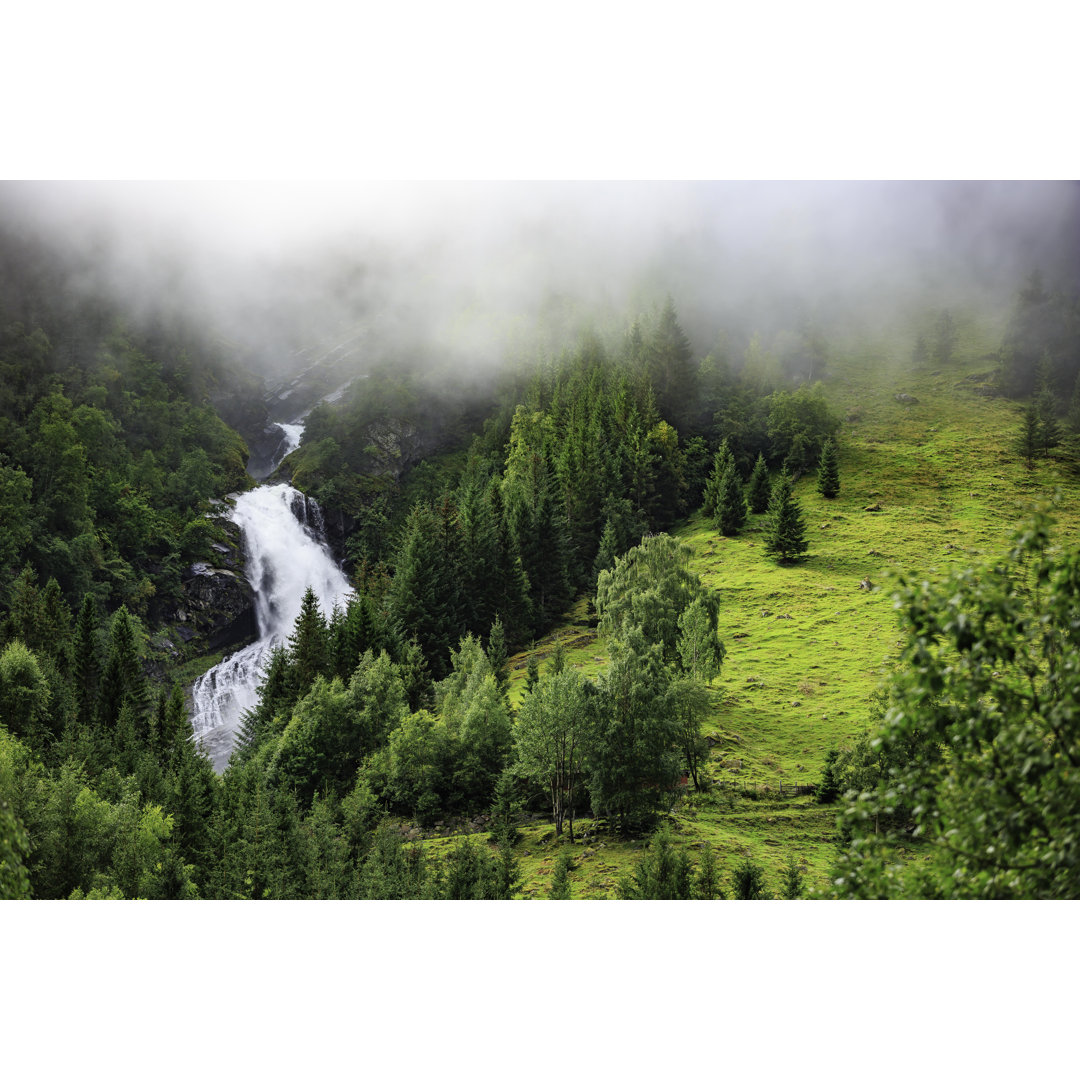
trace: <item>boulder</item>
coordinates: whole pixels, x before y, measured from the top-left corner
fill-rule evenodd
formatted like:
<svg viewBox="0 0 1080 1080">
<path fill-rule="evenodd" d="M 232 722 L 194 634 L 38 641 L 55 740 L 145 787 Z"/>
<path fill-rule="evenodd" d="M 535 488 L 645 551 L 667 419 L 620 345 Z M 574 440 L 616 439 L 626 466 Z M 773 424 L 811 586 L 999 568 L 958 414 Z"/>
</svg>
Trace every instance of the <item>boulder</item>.
<svg viewBox="0 0 1080 1080">
<path fill-rule="evenodd" d="M 244 576 L 231 569 L 212 567 L 202 562 L 192 565 L 182 584 L 184 599 L 175 614 L 176 620 L 205 639 L 207 651 L 238 647 L 254 639 L 258 632 L 254 592 Z"/>
</svg>

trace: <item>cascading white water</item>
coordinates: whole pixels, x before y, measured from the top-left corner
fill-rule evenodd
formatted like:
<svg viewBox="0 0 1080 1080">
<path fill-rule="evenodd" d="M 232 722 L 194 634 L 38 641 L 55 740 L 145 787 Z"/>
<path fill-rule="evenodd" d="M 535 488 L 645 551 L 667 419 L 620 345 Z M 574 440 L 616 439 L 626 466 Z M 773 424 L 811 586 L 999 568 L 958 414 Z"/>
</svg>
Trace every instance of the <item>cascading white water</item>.
<svg viewBox="0 0 1080 1080">
<path fill-rule="evenodd" d="M 301 423 L 286 424 L 278 423 L 278 427 L 283 431 L 283 438 L 281 443 L 272 463 L 271 472 L 275 469 L 280 462 L 299 446 L 305 425 Z"/>
<path fill-rule="evenodd" d="M 311 586 L 325 615 L 337 604 L 343 605 L 352 590 L 324 542 L 321 515 L 316 504 L 291 486 L 284 484 L 256 488 L 238 496 L 229 517 L 241 527 L 246 551 L 246 573 L 255 593 L 259 640 L 232 655 L 199 678 L 192 688 L 192 725 L 195 737 L 208 754 L 218 772 L 225 770 L 244 712 L 258 704 L 257 689 L 273 648 L 285 643 L 299 614 L 304 593 Z M 297 429 L 297 443 L 303 425 L 288 425 Z"/>
</svg>

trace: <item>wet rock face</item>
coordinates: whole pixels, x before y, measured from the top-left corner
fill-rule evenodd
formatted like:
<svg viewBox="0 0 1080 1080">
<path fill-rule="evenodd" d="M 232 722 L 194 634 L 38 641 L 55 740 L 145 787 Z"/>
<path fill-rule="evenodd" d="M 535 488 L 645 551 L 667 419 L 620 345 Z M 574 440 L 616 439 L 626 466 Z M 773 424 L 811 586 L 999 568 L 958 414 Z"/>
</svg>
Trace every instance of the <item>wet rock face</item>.
<svg viewBox="0 0 1080 1080">
<path fill-rule="evenodd" d="M 254 592 L 242 573 L 229 569 L 212 567 L 204 563 L 195 563 L 183 583 L 184 600 L 175 617 L 181 637 L 187 638 L 186 630 L 205 638 L 207 651 L 211 652 L 244 644 L 257 637 L 257 624 Z"/>
</svg>

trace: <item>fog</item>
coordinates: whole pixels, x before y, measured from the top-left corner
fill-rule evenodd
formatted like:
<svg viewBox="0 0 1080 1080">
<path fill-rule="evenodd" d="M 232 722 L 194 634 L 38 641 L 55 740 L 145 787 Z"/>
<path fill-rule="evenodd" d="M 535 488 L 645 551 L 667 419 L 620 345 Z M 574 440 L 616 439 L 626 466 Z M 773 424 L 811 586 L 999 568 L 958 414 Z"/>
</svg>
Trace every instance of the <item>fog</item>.
<svg viewBox="0 0 1080 1080">
<path fill-rule="evenodd" d="M 670 293 L 695 350 L 703 355 L 723 332 L 736 338 L 794 328 L 807 318 L 820 325 L 870 323 L 915 310 L 963 305 L 1008 305 L 1024 276 L 1038 266 L 1049 284 L 1074 288 L 1080 280 L 1080 191 L 1070 182 L 826 183 L 749 182 L 184 184 L 134 183 L 7 183 L 0 186 L 0 223 L 7 232 L 56 250 L 65 269 L 59 287 L 75 297 L 97 291 L 112 296 L 133 319 L 182 318 L 231 347 L 268 378 L 278 379 L 339 345 L 360 365 L 393 354 L 484 374 L 514 352 L 561 348 L 583 328 L 623 329 L 634 315 L 656 309 Z"/>
</svg>

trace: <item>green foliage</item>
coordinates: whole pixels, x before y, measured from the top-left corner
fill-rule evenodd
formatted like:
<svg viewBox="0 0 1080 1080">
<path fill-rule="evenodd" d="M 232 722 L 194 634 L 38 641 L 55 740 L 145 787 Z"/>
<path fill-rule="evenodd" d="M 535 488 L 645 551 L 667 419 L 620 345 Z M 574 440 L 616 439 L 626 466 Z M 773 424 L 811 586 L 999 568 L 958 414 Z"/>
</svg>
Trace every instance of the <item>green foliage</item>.
<svg viewBox="0 0 1080 1080">
<path fill-rule="evenodd" d="M 30 841 L 24 825 L 16 816 L 7 802 L 0 800 L 0 900 L 29 899 L 32 894 L 29 875 L 26 864 L 30 851 Z"/>
<path fill-rule="evenodd" d="M 839 427 L 839 419 L 831 413 L 819 386 L 812 390 L 804 385 L 792 392 L 779 391 L 770 396 L 767 428 L 770 444 L 770 456 L 773 462 L 786 462 L 795 473 L 806 471 L 817 461 L 826 438 L 834 435 Z"/>
<path fill-rule="evenodd" d="M 726 469 L 721 479 L 717 502 L 717 507 L 714 519 L 717 529 L 725 536 L 735 536 L 746 522 L 746 501 L 742 484 L 733 461 Z"/>
<path fill-rule="evenodd" d="M 507 767 L 500 775 L 495 785 L 493 802 L 491 808 L 491 836 L 501 846 L 506 845 L 513 846 L 520 838 L 519 824 L 522 812 L 521 800 L 517 792 L 514 772 Z"/>
<path fill-rule="evenodd" d="M 575 801 L 594 747 L 596 722 L 589 685 L 577 671 L 567 669 L 543 678 L 534 691 L 526 696 L 521 706 L 513 731 L 515 754 L 514 773 L 545 789 L 549 795 L 556 836 L 561 836 L 564 824 L 568 819 L 570 840 L 573 836 Z"/>
<path fill-rule="evenodd" d="M 771 485 L 765 460 L 764 455 L 759 453 L 749 480 L 746 495 L 750 510 L 754 513 L 762 513 L 767 510 L 771 493 Z"/>
<path fill-rule="evenodd" d="M 1080 894 L 1075 816 L 1078 768 L 1075 749 L 1080 738 L 1080 553 L 1051 545 L 1049 516 L 1039 512 L 1018 535 L 1008 559 L 996 566 L 961 569 L 940 585 L 901 583 L 897 598 L 905 636 L 902 664 L 891 686 L 892 701 L 876 740 L 888 752 L 913 740 L 948 749 L 938 754 L 893 753 L 889 773 L 852 796 L 844 810 L 851 841 L 841 856 L 835 876 L 837 892 L 844 896 L 982 898 L 1077 898 Z M 905 808 L 913 832 L 891 824 L 897 807 Z M 918 857 L 907 859 L 899 849 L 913 843 Z"/>
<path fill-rule="evenodd" d="M 805 526 L 800 507 L 793 494 L 791 478 L 785 470 L 780 475 L 773 487 L 765 529 L 765 553 L 778 555 L 782 560 L 791 560 L 804 553 L 809 545 L 805 538 Z"/>
<path fill-rule="evenodd" d="M 34 741 L 49 724 L 49 708 L 51 691 L 36 655 L 17 639 L 6 646 L 0 656 L 0 721 L 15 735 Z"/>
<path fill-rule="evenodd" d="M 1040 451 L 1040 424 L 1037 406 L 1032 402 L 1024 410 L 1021 429 L 1016 439 L 1016 447 L 1020 455 L 1029 469 L 1033 467 L 1035 458 Z"/>
<path fill-rule="evenodd" d="M 685 851 L 675 849 L 670 828 L 665 824 L 653 836 L 647 849 L 630 876 L 625 876 L 620 880 L 617 894 L 620 899 L 643 900 L 691 900 L 693 881 L 693 873 L 689 858 Z"/>
<path fill-rule="evenodd" d="M 783 877 L 781 898 L 788 900 L 802 899 L 805 895 L 804 873 L 805 869 L 798 861 L 794 854 L 790 854 L 785 865 Z"/>
<path fill-rule="evenodd" d="M 677 649 L 682 670 L 691 677 L 703 683 L 708 683 L 719 674 L 726 650 L 717 633 L 717 614 L 715 608 L 703 596 L 698 596 L 683 610 L 678 619 L 678 636 Z"/>
<path fill-rule="evenodd" d="M 764 869 L 747 855 L 731 873 L 730 881 L 733 898 L 739 900 L 767 900 L 772 898 L 764 887 Z"/>
<path fill-rule="evenodd" d="M 621 831 L 638 831 L 647 827 L 657 812 L 670 806 L 680 772 L 677 744 L 679 723 L 671 708 L 671 674 L 663 663 L 659 644 L 649 644 L 636 626 L 611 642 L 612 661 L 599 680 L 598 720 L 589 786 L 594 812 L 613 820 Z"/>
<path fill-rule="evenodd" d="M 694 893 L 696 899 L 707 900 L 724 899 L 724 894 L 720 884 L 718 864 L 711 844 L 707 840 L 702 847 Z"/>
<path fill-rule="evenodd" d="M 817 802 L 824 805 L 835 803 L 842 793 L 839 776 L 840 770 L 838 763 L 839 752 L 833 748 L 827 751 L 823 768 L 822 776 L 815 793 Z"/>
<path fill-rule="evenodd" d="M 549 899 L 556 900 L 567 900 L 572 899 L 571 887 L 568 874 L 573 867 L 573 858 L 568 848 L 560 848 L 551 877 L 549 893 Z"/>
<path fill-rule="evenodd" d="M 830 437 L 825 442 L 822 450 L 818 473 L 817 488 L 820 494 L 827 499 L 833 499 L 839 494 L 840 485 L 837 455 L 833 441 Z"/>
<path fill-rule="evenodd" d="M 639 630 L 648 643 L 660 645 L 664 661 L 671 662 L 678 658 L 679 620 L 695 600 L 700 601 L 715 628 L 717 600 L 688 568 L 689 551 L 666 533 L 644 538 L 641 544 L 616 561 L 615 569 L 600 574 L 597 584 L 596 603 L 600 633 L 611 636 L 624 636 L 634 629 Z"/>
<path fill-rule="evenodd" d="M 710 707 L 709 691 L 695 678 L 681 677 L 673 681 L 671 689 L 671 707 L 677 722 L 677 741 L 687 770 L 697 791 L 702 789 L 702 770 L 708 759 L 708 746 L 701 734 L 701 725 Z"/>
</svg>

